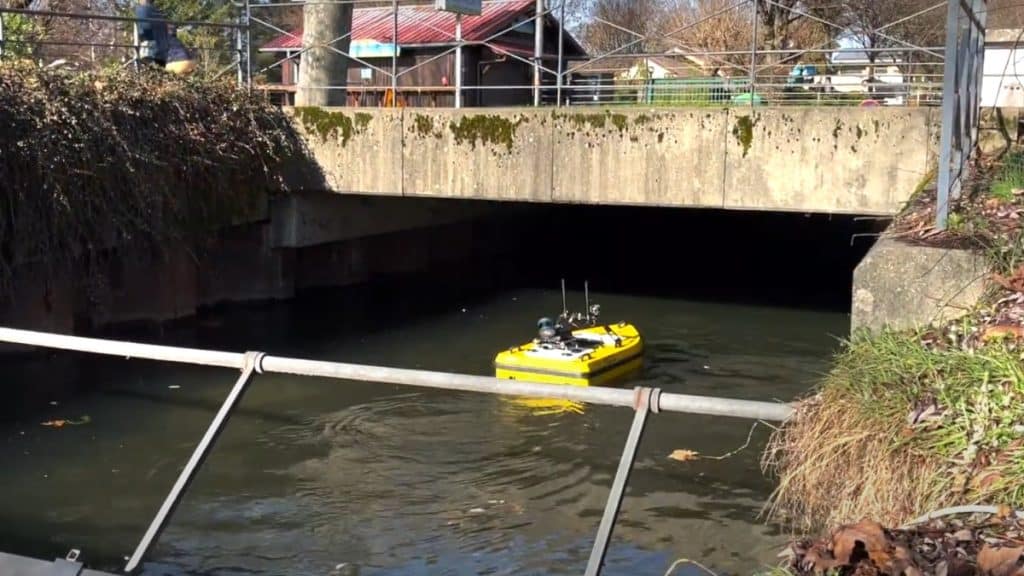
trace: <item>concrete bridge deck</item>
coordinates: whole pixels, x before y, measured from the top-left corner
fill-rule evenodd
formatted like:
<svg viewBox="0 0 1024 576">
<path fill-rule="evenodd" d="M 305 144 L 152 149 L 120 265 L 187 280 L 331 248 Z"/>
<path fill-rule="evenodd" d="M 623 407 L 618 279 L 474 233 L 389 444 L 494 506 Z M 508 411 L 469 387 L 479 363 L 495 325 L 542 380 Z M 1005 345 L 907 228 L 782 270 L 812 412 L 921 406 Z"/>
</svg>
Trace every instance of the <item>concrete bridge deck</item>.
<svg viewBox="0 0 1024 576">
<path fill-rule="evenodd" d="M 717 108 L 404 109 L 290 108 L 332 190 L 341 193 L 532 202 L 635 205 L 882 215 L 893 215 L 911 195 L 934 164 L 938 145 L 940 110 L 927 108 L 758 107 L 721 109 Z"/>
</svg>

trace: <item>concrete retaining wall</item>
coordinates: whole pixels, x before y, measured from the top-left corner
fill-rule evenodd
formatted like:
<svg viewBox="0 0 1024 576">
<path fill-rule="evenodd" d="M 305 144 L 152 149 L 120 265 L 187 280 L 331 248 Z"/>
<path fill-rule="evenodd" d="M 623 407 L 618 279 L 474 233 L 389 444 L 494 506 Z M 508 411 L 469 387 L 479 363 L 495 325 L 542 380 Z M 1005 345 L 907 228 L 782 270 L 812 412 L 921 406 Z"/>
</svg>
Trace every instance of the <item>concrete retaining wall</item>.
<svg viewBox="0 0 1024 576">
<path fill-rule="evenodd" d="M 969 312 L 983 296 L 988 265 L 983 255 L 967 250 L 956 250 L 917 246 L 882 237 L 855 270 L 851 319 L 851 329 L 877 330 L 887 326 L 894 329 L 911 329 L 955 318 Z"/>
<path fill-rule="evenodd" d="M 351 286 L 385 275 L 424 270 L 436 264 L 461 259 L 473 244 L 473 223 L 491 212 L 490 204 L 366 197 L 340 196 L 321 192 L 296 194 L 277 199 L 265 212 L 268 219 L 225 228 L 200 248 L 174 243 L 155 254 L 145 246 L 121 248 L 91 269 L 49 269 L 42 265 L 20 268 L 10 288 L 10 299 L 0 302 L 0 325 L 73 334 L 95 327 L 136 322 L 162 322 L 191 316 L 204 307 L 222 303 L 288 299 L 303 288 Z M 0 346 L 0 353 L 12 348 Z"/>
<path fill-rule="evenodd" d="M 927 108 L 792 108 L 674 109 L 523 109 L 405 110 L 297 109 L 291 111 L 334 192 L 537 202 L 641 205 L 886 215 L 897 212 L 928 171 L 937 143 L 938 112 Z"/>
</svg>

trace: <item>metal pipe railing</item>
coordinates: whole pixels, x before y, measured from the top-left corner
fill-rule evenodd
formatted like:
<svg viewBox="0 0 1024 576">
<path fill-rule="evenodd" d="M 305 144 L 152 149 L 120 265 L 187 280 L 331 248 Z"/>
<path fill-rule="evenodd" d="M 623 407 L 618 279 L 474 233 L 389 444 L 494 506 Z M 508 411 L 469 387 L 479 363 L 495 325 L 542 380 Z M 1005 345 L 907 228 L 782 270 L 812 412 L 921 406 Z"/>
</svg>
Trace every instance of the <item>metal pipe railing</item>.
<svg viewBox="0 0 1024 576">
<path fill-rule="evenodd" d="M 634 390 L 594 386 L 584 387 L 536 383 L 483 376 L 437 372 L 264 355 L 256 367 L 257 372 L 287 374 L 402 385 L 458 391 L 556 399 L 622 407 L 633 407 L 637 404 Z M 245 354 L 81 337 L 0 327 L 0 342 L 124 357 L 240 369 L 245 365 Z M 786 404 L 669 393 L 661 393 L 651 409 L 656 412 L 673 412 L 781 421 L 791 416 L 792 407 Z"/>
<path fill-rule="evenodd" d="M 90 338 L 0 327 L 0 342 L 105 355 L 239 369 L 241 373 L 126 564 L 126 573 L 136 570 L 166 525 L 202 465 L 256 373 L 277 373 L 424 387 L 438 389 L 566 400 L 602 405 L 633 408 L 635 413 L 584 575 L 599 576 L 649 413 L 672 412 L 780 421 L 790 418 L 793 409 L 789 404 L 667 393 L 655 388 L 639 387 L 632 390 L 606 387 L 587 387 L 533 383 L 489 377 L 311 360 L 267 355 L 261 352 L 238 353 Z"/>
</svg>

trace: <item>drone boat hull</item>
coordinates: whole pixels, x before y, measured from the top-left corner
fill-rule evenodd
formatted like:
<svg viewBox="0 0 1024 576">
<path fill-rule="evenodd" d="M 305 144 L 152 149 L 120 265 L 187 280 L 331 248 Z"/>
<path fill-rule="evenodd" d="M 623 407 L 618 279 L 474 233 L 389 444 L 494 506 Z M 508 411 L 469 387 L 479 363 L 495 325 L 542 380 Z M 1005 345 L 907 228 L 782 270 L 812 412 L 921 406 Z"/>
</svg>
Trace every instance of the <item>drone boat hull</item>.
<svg viewBox="0 0 1024 576">
<path fill-rule="evenodd" d="M 642 367 L 643 340 L 635 326 L 624 321 L 617 324 L 594 326 L 571 331 L 576 343 L 569 349 L 542 342 L 535 341 L 500 352 L 494 361 L 497 378 L 519 380 L 541 383 L 579 385 L 599 385 L 619 378 Z"/>
</svg>

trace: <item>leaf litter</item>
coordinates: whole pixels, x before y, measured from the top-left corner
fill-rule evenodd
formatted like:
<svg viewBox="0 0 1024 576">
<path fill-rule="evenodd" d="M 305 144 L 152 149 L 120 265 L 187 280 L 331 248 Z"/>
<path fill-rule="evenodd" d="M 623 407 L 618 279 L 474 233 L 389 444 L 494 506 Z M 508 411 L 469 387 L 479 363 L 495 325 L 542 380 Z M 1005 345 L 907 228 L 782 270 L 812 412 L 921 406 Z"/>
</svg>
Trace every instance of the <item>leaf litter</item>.
<svg viewBox="0 0 1024 576">
<path fill-rule="evenodd" d="M 801 576 L 1024 576 L 1024 528 L 1019 517 L 1005 509 L 997 515 L 977 514 L 957 519 L 937 518 L 920 525 L 889 529 L 876 522 L 867 519 L 841 526 L 825 537 L 814 540 L 803 539 L 792 542 L 779 556 L 786 559 L 785 571 Z"/>
</svg>

